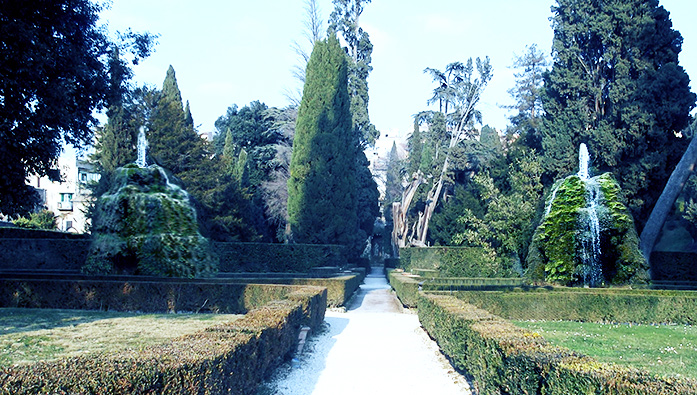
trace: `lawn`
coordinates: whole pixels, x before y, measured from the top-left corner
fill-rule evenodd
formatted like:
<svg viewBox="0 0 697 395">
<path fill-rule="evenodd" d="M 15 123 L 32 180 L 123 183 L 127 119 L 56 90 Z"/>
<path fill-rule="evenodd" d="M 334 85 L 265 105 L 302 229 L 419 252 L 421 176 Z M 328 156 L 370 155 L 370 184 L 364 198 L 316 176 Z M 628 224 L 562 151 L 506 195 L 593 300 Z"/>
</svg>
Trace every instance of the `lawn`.
<svg viewBox="0 0 697 395">
<path fill-rule="evenodd" d="M 658 375 L 697 378 L 697 327 L 686 325 L 647 325 L 625 324 L 603 324 L 562 321 L 513 321 L 514 324 L 540 334 L 551 343 L 591 356 L 600 361 L 635 367 Z"/>
<path fill-rule="evenodd" d="M 217 324 L 234 320 L 243 316 L 237 315 L 192 314 L 144 314 L 69 310 L 17 309 L 0 308 L 0 367 L 18 364 L 27 364 L 39 361 L 96 352 L 112 352 L 128 348 L 139 348 L 164 342 L 169 339 L 196 332 Z"/>
</svg>

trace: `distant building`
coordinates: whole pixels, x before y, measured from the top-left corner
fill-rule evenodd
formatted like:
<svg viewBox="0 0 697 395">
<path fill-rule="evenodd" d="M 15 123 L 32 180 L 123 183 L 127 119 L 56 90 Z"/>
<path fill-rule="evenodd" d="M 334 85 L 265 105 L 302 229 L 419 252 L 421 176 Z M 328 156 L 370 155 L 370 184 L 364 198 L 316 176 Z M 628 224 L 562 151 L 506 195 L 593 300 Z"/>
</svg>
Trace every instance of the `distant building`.
<svg viewBox="0 0 697 395">
<path fill-rule="evenodd" d="M 88 223 L 86 212 L 91 192 L 86 187 L 89 183 L 98 181 L 100 176 L 91 164 L 74 154 L 74 151 L 67 150 L 66 154 L 60 156 L 58 162 L 62 180 L 58 182 L 54 182 L 45 177 L 31 176 L 27 183 L 37 189 L 41 198 L 41 206 L 55 213 L 58 230 L 75 233 L 85 233 Z"/>
<path fill-rule="evenodd" d="M 380 195 L 380 200 L 384 199 L 385 193 L 386 175 L 389 157 L 393 144 L 397 144 L 398 156 L 402 159 L 406 158 L 407 154 L 407 138 L 404 132 L 398 130 L 394 130 L 389 132 L 383 132 L 373 147 L 368 147 L 365 151 L 366 156 L 370 163 L 369 167 L 377 184 Z"/>
</svg>

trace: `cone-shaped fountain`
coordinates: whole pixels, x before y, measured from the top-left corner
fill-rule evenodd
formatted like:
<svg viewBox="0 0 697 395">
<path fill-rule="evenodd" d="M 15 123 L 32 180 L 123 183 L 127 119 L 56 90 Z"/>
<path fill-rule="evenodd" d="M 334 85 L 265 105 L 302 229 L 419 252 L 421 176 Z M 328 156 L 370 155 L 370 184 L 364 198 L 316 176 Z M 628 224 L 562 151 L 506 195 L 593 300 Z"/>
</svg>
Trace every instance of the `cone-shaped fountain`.
<svg viewBox="0 0 697 395">
<path fill-rule="evenodd" d="M 208 241 L 199 233 L 195 210 L 191 205 L 186 191 L 170 182 L 164 168 L 154 164 L 148 166 L 146 161 L 147 147 L 144 130 L 141 129 L 138 139 L 138 162 L 116 169 L 109 190 L 97 199 L 92 218 L 93 241 L 84 271 L 97 274 L 135 274 L 176 277 L 198 277 L 211 274 L 216 268 L 208 247 Z"/>
<path fill-rule="evenodd" d="M 647 265 L 638 248 L 638 239 L 631 215 L 621 200 L 621 190 L 611 174 L 607 173 L 594 177 L 590 174 L 590 156 L 585 144 L 581 144 L 579 151 L 579 173 L 555 182 L 546 205 L 544 218 L 535 233 L 528 255 L 528 276 L 534 279 L 570 285 L 581 285 L 596 287 L 611 283 L 618 284 L 644 282 L 648 279 Z"/>
</svg>

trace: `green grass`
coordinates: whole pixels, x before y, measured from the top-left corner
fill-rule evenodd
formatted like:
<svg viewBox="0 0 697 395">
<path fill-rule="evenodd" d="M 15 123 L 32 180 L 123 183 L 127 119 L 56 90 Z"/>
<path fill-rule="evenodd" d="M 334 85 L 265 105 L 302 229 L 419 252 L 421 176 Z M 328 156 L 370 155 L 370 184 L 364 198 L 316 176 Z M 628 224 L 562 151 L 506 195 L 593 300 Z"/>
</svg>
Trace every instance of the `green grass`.
<svg viewBox="0 0 697 395">
<path fill-rule="evenodd" d="M 592 357 L 602 362 L 614 363 L 644 370 L 663 376 L 679 376 L 697 378 L 697 327 L 688 325 L 647 325 L 625 324 L 604 324 L 563 321 L 511 321 L 516 325 L 537 333 L 555 345 L 565 347 Z"/>
<path fill-rule="evenodd" d="M 14 309 L 0 308 L 0 367 L 30 363 L 89 353 L 112 352 L 128 348 L 139 348 L 164 342 L 169 339 L 196 332 L 217 324 L 238 319 L 240 315 L 189 314 L 150 314 L 146 315 L 130 313 L 83 311 L 74 310 Z"/>
</svg>

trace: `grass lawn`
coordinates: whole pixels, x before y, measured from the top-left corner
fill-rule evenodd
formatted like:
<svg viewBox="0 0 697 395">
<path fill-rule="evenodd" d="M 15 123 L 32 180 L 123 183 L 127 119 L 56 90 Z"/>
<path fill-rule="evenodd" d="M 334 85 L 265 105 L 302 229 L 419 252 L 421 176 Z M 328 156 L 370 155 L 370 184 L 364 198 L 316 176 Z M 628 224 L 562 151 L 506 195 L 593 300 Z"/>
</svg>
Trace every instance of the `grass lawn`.
<svg viewBox="0 0 697 395">
<path fill-rule="evenodd" d="M 562 321 L 512 321 L 516 325 L 538 333 L 554 345 L 561 346 L 591 356 L 600 361 L 626 365 L 645 370 L 660 375 L 680 376 L 697 378 L 697 326 L 681 325 L 655 325 L 603 324 Z"/>
<path fill-rule="evenodd" d="M 128 348 L 139 348 L 160 343 L 172 338 L 194 333 L 219 323 L 231 321 L 243 316 L 237 315 L 192 314 L 147 314 L 69 310 L 29 309 L 20 309 L 0 308 L 0 368 L 17 364 L 24 364 L 93 352 L 112 352 Z"/>
</svg>

